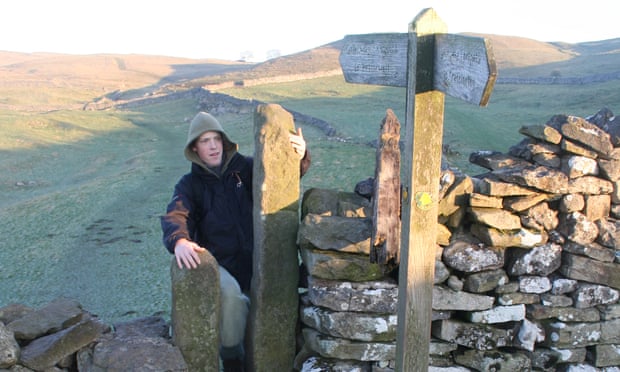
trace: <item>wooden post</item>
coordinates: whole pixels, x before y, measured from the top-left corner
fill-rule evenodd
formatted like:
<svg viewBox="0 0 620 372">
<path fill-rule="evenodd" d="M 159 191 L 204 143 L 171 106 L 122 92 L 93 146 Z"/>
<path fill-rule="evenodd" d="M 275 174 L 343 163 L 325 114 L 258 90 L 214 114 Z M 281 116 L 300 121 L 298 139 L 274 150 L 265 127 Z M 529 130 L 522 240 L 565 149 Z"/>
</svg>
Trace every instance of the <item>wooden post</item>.
<svg viewBox="0 0 620 372">
<path fill-rule="evenodd" d="M 401 206 L 400 197 L 400 169 L 401 161 L 399 144 L 400 140 L 400 124 L 392 110 L 388 109 L 381 126 L 380 140 L 377 150 L 374 186 L 375 193 L 373 199 L 373 226 L 371 242 L 370 262 L 385 264 L 395 267 L 399 261 L 401 220 L 400 211 Z"/>
<path fill-rule="evenodd" d="M 427 370 L 432 316 L 432 288 L 434 280 L 434 268 L 436 244 L 437 214 L 444 111 L 444 93 L 432 90 L 417 94 L 417 73 L 409 75 L 407 91 L 406 130 L 404 141 L 405 165 L 403 169 L 403 219 L 401 239 L 401 257 L 399 273 L 398 321 L 396 367 L 397 371 Z M 447 31 L 444 23 L 440 21 L 434 12 L 423 12 L 415 19 L 409 29 L 409 71 L 417 71 L 427 78 L 421 81 L 431 86 L 434 60 L 434 42 L 433 33 L 443 33 Z"/>
<path fill-rule="evenodd" d="M 494 60 L 489 42 L 486 39 L 446 34 L 446 26 L 432 9 L 426 9 L 419 13 L 409 27 L 409 34 L 384 34 L 347 36 L 341 53 L 340 62 L 347 82 L 407 87 L 405 142 L 402 183 L 402 225 L 400 254 L 398 319 L 399 325 L 397 339 L 396 371 L 420 371 L 428 368 L 435 258 L 439 180 L 441 168 L 441 157 L 445 94 L 483 106 L 487 105 L 497 74 Z M 386 253 L 374 257 L 392 257 Z"/>
</svg>

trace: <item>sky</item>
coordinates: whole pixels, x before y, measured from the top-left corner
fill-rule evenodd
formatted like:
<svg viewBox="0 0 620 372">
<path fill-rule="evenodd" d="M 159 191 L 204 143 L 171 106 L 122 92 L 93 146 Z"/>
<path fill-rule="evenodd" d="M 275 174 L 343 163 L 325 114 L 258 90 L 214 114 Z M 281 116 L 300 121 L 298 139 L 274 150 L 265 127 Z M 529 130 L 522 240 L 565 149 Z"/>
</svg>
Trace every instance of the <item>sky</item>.
<svg viewBox="0 0 620 372">
<path fill-rule="evenodd" d="M 603 40 L 620 37 L 620 0 L 599 0 L 577 1 L 555 0 L 388 0 L 371 1 L 351 0 L 119 0 L 2 0 L 0 10 L 3 16 L 0 25 L 0 50 L 20 52 L 47 52 L 77 54 L 96 54 L 101 53 L 158 55 L 199 59 L 214 58 L 234 60 L 249 56 L 248 60 L 261 61 L 275 51 L 281 55 L 297 53 L 342 39 L 347 35 L 390 32 L 407 32 L 409 24 L 424 9 L 432 7 L 446 24 L 450 33 L 471 32 L 526 37 L 541 41 L 560 41 L 572 43 Z"/>
</svg>

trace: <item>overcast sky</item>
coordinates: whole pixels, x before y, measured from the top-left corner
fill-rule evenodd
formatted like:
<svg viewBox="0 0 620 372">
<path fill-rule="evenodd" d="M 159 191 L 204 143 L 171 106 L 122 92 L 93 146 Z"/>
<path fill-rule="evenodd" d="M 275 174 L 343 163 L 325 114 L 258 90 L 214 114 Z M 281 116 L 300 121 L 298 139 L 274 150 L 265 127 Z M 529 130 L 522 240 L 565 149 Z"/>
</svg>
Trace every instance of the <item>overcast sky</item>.
<svg viewBox="0 0 620 372">
<path fill-rule="evenodd" d="M 382 0 L 368 3 L 360 0 L 186 0 L 164 1 L 142 0 L 3 0 L 0 7 L 3 16 L 0 25 L 0 50 L 26 52 L 51 52 L 77 54 L 107 53 L 164 55 L 177 57 L 237 59 L 249 50 L 257 61 L 264 59 L 268 51 L 277 50 L 283 55 L 299 52 L 342 39 L 346 34 L 356 34 L 390 32 L 407 32 L 409 24 L 421 10 L 432 7 L 447 25 L 450 33 L 474 32 L 526 37 L 541 41 L 557 41 L 572 42 L 595 41 L 620 37 L 620 0 L 561 1 L 549 0 Z"/>
</svg>

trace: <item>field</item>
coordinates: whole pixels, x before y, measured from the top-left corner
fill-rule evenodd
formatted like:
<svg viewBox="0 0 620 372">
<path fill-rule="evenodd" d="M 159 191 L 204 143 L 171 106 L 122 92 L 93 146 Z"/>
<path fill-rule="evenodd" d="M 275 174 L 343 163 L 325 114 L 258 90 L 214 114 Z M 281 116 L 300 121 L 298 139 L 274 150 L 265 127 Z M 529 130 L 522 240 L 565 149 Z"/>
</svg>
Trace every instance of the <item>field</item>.
<svg viewBox="0 0 620 372">
<path fill-rule="evenodd" d="M 141 97 L 156 92 L 181 90 L 208 81 L 259 73 L 261 67 L 217 61 L 197 61 L 151 56 L 88 56 L 28 55 L 0 53 L 0 181 L 0 283 L 0 306 L 19 302 L 36 308 L 59 296 L 75 297 L 88 310 L 111 322 L 153 314 L 168 316 L 170 306 L 169 279 L 170 255 L 162 248 L 159 221 L 178 178 L 190 169 L 182 153 L 189 119 L 197 112 L 197 102 L 187 98 L 128 109 L 82 110 L 88 102 Z M 302 180 L 302 191 L 315 187 L 352 191 L 356 183 L 374 175 L 375 149 L 368 144 L 376 140 L 385 111 L 391 107 L 404 125 L 405 89 L 347 84 L 340 75 L 300 81 L 223 90 L 227 95 L 273 103 L 328 121 L 339 132 L 336 139 L 311 126 L 301 126 L 313 157 L 313 166 Z M 614 111 L 620 110 L 620 79 L 584 85 L 547 85 L 497 84 L 488 107 L 480 108 L 446 97 L 444 144 L 446 160 L 470 174 L 482 171 L 467 162 L 470 152 L 478 150 L 506 151 L 521 139 L 518 130 L 522 125 L 542 124 L 555 114 L 590 116 L 605 106 Z M 581 45 L 568 54 L 551 45 L 509 39 L 497 39 L 499 76 L 582 76 L 604 72 L 618 72 L 617 41 L 608 41 L 608 47 Z M 218 117 L 245 154 L 253 153 L 252 114 L 229 114 Z M 296 71 L 295 62 L 302 71 L 312 70 L 306 59 L 291 57 L 268 64 L 270 75 L 280 68 L 283 74 Z M 319 63 L 326 69 L 333 69 L 333 55 Z M 552 56 L 542 62 L 523 55 Z"/>
</svg>

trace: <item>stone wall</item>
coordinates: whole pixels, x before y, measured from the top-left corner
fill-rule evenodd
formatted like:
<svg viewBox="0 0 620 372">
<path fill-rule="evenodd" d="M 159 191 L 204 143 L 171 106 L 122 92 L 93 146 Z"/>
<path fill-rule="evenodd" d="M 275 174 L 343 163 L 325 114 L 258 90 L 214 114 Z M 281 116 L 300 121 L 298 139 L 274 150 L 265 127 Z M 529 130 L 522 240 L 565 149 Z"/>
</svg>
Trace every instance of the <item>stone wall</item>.
<svg viewBox="0 0 620 372">
<path fill-rule="evenodd" d="M 116 371 L 145 370 L 187 371 L 188 367 L 178 348 L 171 343 L 169 335 L 169 325 L 161 316 L 151 316 L 115 324 L 111 327 L 102 322 L 82 307 L 80 303 L 72 299 L 59 298 L 38 309 L 18 304 L 11 304 L 0 308 L 0 371 Z"/>
<path fill-rule="evenodd" d="M 522 127 L 520 132 L 526 137 L 506 153 L 480 151 L 472 154 L 470 161 L 489 170 L 479 176 L 468 176 L 451 169 L 444 169 L 441 176 L 430 354 L 430 370 L 467 371 L 471 370 L 620 371 L 620 138 L 617 134 L 620 124 L 609 110 L 605 109 L 587 119 L 562 115 L 554 116 L 547 124 Z M 302 371 L 326 370 L 343 371 L 390 371 L 394 369 L 398 288 L 395 276 L 369 261 L 372 210 L 370 200 L 358 194 L 316 189 L 305 192 L 298 238 L 302 257 L 308 271 L 308 288 L 301 301 L 300 315 L 304 345 L 297 357 L 296 368 Z"/>
</svg>

